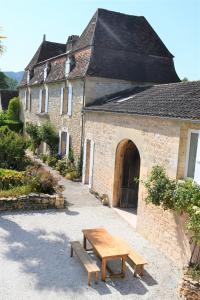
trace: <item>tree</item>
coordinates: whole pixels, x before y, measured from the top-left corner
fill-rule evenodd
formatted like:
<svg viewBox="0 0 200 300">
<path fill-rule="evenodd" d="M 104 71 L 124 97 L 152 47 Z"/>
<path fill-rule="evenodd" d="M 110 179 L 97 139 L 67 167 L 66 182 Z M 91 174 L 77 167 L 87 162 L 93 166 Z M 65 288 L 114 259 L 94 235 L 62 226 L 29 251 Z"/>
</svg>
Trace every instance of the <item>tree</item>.
<svg viewBox="0 0 200 300">
<path fill-rule="evenodd" d="M 182 82 L 188 82 L 189 81 L 187 77 L 184 77 L 182 80 Z"/>
<path fill-rule="evenodd" d="M 32 149 L 34 153 L 35 154 L 42 141 L 41 135 L 40 128 L 37 124 L 27 123 L 26 126 L 26 131 L 30 137 L 31 141 Z"/>
<path fill-rule="evenodd" d="M 7 114 L 9 119 L 18 121 L 19 120 L 20 110 L 20 101 L 19 97 L 15 97 L 11 99 L 9 103 L 8 108 Z"/>
<path fill-rule="evenodd" d="M 13 79 L 14 78 L 8 77 L 6 75 L 6 83 L 8 87 L 9 90 L 16 90 L 17 88 L 18 83 L 17 80 Z"/>
<path fill-rule="evenodd" d="M 54 127 L 51 123 L 47 122 L 41 126 L 41 133 L 42 141 L 46 143 L 49 147 L 50 149 L 50 153 L 52 156 L 56 154 L 58 149 L 58 146 L 59 138 Z"/>
<path fill-rule="evenodd" d="M 7 89 L 8 87 L 7 80 L 7 76 L 2 72 L 0 72 L 0 89 Z"/>
</svg>

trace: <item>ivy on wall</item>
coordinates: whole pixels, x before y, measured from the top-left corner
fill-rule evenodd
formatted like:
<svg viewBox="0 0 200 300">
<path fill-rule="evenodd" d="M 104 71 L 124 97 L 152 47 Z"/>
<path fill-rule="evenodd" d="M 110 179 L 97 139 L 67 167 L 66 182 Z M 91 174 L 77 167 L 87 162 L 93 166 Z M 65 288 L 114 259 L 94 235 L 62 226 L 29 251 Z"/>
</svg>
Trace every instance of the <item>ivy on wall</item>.
<svg viewBox="0 0 200 300">
<path fill-rule="evenodd" d="M 194 250 L 191 256 L 190 263 L 191 263 L 195 249 L 199 248 L 198 252 L 196 266 L 200 267 L 200 262 L 199 264 L 200 256 L 200 185 L 197 184 L 190 179 L 183 181 L 176 181 L 169 178 L 166 174 L 165 169 L 161 166 L 154 166 L 146 180 L 142 181 L 144 185 L 147 190 L 146 202 L 151 203 L 157 206 L 161 206 L 165 210 L 172 210 L 178 213 L 178 214 L 187 213 L 188 216 L 186 226 L 191 235 L 191 238 L 195 245 Z"/>
</svg>

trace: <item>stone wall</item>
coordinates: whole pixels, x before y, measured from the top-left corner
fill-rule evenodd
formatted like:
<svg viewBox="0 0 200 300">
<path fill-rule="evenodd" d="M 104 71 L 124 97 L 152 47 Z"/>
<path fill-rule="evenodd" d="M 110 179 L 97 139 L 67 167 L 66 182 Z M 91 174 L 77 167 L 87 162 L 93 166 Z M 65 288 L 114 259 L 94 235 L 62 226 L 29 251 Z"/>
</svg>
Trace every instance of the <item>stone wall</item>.
<svg viewBox="0 0 200 300">
<path fill-rule="evenodd" d="M 106 78 L 98 77 L 86 77 L 85 86 L 85 103 L 86 105 L 92 102 L 93 100 L 106 95 L 120 91 L 130 88 L 137 85 L 137 87 L 140 83 L 136 83 L 132 81 L 121 80 L 117 79 Z M 148 85 L 148 83 L 141 83 L 142 86 L 144 84 Z"/>
<path fill-rule="evenodd" d="M 26 210 L 53 209 L 60 209 L 65 208 L 65 202 L 63 197 L 58 195 L 38 194 L 32 193 L 28 195 L 24 195 L 16 197 L 4 198 L 0 198 L 0 211 L 5 211 L 22 210 Z"/>
<path fill-rule="evenodd" d="M 180 283 L 178 291 L 180 296 L 187 300 L 199 300 L 200 298 L 200 282 L 193 280 L 186 274 L 185 273 Z"/>
<path fill-rule="evenodd" d="M 168 175 L 172 178 L 177 179 L 177 174 L 179 174 L 179 178 L 183 176 L 179 170 L 184 168 L 187 142 L 187 127 L 193 127 L 193 124 L 163 119 L 147 117 L 140 117 L 125 115 L 106 113 L 98 113 L 93 112 L 85 114 L 85 138 L 94 141 L 94 156 L 93 179 L 93 190 L 101 194 L 108 194 L 111 206 L 116 206 L 113 195 L 114 190 L 115 170 L 115 156 L 117 147 L 122 140 L 131 139 L 138 149 L 141 161 L 140 172 L 140 179 L 144 180 L 154 165 L 160 165 L 164 166 Z M 188 263 L 191 252 L 189 241 L 185 228 L 185 216 L 180 217 L 169 211 L 165 211 L 158 207 L 145 203 L 146 191 L 140 182 L 139 191 L 139 197 L 137 215 L 137 230 L 146 238 L 158 247 L 178 265 L 182 266 Z"/>
<path fill-rule="evenodd" d="M 72 147 L 73 147 L 75 159 L 77 160 L 79 158 L 81 150 L 81 144 L 82 122 L 82 117 L 81 113 L 83 100 L 83 91 L 84 85 L 82 80 L 75 80 L 71 82 L 73 89 L 72 117 L 66 114 L 60 114 L 61 96 L 61 87 L 64 87 L 65 83 L 64 82 L 54 83 L 48 84 L 49 101 L 48 108 L 48 113 L 38 113 L 39 90 L 40 90 L 42 86 L 33 86 L 30 88 L 32 97 L 32 109 L 25 111 L 24 106 L 25 99 L 24 98 L 25 93 L 25 89 L 20 88 L 20 97 L 22 105 L 21 118 L 22 121 L 35 123 L 39 125 L 47 121 L 51 122 L 55 127 L 59 135 L 59 131 L 66 131 L 69 133 Z"/>
</svg>

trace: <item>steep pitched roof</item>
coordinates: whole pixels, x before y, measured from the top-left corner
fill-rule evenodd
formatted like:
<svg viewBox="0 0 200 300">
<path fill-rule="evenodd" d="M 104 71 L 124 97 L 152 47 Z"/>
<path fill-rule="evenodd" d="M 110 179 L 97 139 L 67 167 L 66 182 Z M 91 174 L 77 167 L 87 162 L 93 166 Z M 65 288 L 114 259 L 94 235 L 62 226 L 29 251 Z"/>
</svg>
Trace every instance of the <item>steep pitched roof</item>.
<svg viewBox="0 0 200 300">
<path fill-rule="evenodd" d="M 66 52 L 66 44 L 57 43 L 48 41 L 43 41 L 39 47 L 35 54 L 27 66 L 25 70 L 30 69 L 35 65 L 40 62 L 44 61 L 52 57 L 62 54 Z"/>
<path fill-rule="evenodd" d="M 145 82 L 166 83 L 180 81 L 176 73 L 173 62 L 173 56 L 169 51 L 156 33 L 144 17 L 133 16 L 107 10 L 103 9 L 98 9 L 81 36 L 74 46 L 74 50 L 77 50 L 87 46 L 94 46 L 88 67 L 86 71 L 86 75 L 93 76 L 128 80 L 140 82 Z"/>
<path fill-rule="evenodd" d="M 192 82 L 184 82 L 178 83 L 147 86 L 140 86 L 117 93 L 98 99 L 84 109 L 84 110 L 88 112 L 92 111 L 121 113 L 137 115 L 174 118 L 183 119 L 200 120 L 200 81 L 194 81 Z"/>
<path fill-rule="evenodd" d="M 144 17 L 131 16 L 103 9 L 98 9 L 85 29 L 80 37 L 76 39 L 69 54 L 74 56 L 75 62 L 74 66 L 69 74 L 68 79 L 73 79 L 79 77 L 91 76 L 125 80 L 138 82 L 161 83 L 168 83 L 180 81 L 175 70 L 173 60 L 173 56 L 168 50 L 155 32 Z M 36 83 L 42 83 L 42 73 L 41 63 L 48 59 L 55 60 L 59 60 L 58 55 L 63 54 L 63 58 L 67 56 L 65 44 L 61 44 L 43 41 L 31 61 L 28 65 L 25 70 L 35 68 L 34 77 L 30 80 L 30 84 Z M 53 81 L 64 79 L 64 66 L 61 62 L 53 64 L 48 77 Z M 25 72 L 22 80 L 18 86 L 23 86 L 27 85 L 27 72 Z"/>
</svg>

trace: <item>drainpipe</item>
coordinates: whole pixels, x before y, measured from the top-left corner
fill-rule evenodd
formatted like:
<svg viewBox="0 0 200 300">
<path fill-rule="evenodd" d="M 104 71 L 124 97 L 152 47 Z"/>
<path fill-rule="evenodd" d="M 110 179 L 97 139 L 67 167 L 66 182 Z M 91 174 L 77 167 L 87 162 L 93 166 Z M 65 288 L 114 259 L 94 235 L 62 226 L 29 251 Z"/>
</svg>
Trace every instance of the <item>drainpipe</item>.
<svg viewBox="0 0 200 300">
<path fill-rule="evenodd" d="M 85 77 L 83 80 L 83 99 L 82 104 L 81 119 L 81 149 L 79 149 L 83 152 L 82 153 L 80 152 L 82 156 L 82 160 L 83 158 L 83 154 L 84 138 L 84 118 L 83 109 L 85 105 Z"/>
</svg>

